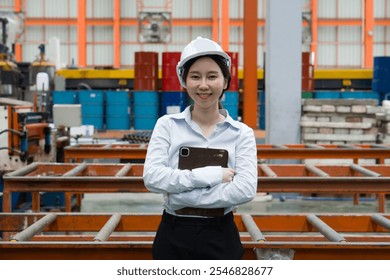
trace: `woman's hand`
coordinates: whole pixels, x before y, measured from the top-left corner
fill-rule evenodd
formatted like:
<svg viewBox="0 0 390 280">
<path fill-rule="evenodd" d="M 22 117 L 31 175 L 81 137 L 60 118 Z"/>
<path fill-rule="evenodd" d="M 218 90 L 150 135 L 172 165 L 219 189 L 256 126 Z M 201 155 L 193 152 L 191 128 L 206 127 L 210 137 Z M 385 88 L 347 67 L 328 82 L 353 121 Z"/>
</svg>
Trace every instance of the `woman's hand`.
<svg viewBox="0 0 390 280">
<path fill-rule="evenodd" d="M 231 168 L 222 168 L 222 183 L 227 183 L 232 182 L 235 174 L 235 170 Z"/>
</svg>

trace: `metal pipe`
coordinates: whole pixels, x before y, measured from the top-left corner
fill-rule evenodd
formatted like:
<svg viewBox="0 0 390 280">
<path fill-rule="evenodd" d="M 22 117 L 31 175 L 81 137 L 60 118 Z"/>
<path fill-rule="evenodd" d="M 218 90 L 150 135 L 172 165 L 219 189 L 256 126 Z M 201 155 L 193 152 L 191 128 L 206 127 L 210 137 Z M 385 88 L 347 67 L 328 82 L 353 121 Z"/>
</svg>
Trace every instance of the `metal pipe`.
<svg viewBox="0 0 390 280">
<path fill-rule="evenodd" d="M 308 222 L 316 228 L 322 234 L 330 241 L 337 242 L 344 242 L 346 241 L 343 236 L 338 233 L 330 227 L 315 215 L 313 214 L 308 214 L 307 217 Z"/>
<path fill-rule="evenodd" d="M 244 224 L 246 228 L 252 239 L 252 240 L 256 241 L 263 242 L 266 240 L 260 229 L 258 227 L 254 221 L 251 215 L 247 214 L 242 214 L 241 217 Z"/>
<path fill-rule="evenodd" d="M 351 164 L 350 167 L 352 169 L 367 176 L 374 177 L 381 177 L 382 175 L 378 173 L 365 168 L 359 165 L 355 164 Z"/>
<path fill-rule="evenodd" d="M 287 149 L 289 148 L 283 145 L 278 144 L 274 144 L 273 146 L 272 144 L 273 148 L 283 149 Z"/>
<path fill-rule="evenodd" d="M 28 175 L 30 173 L 36 170 L 38 163 L 36 162 L 34 162 L 13 172 L 5 174 L 4 177 L 22 176 Z"/>
<path fill-rule="evenodd" d="M 350 145 L 344 144 L 339 145 L 340 148 L 349 149 L 360 149 L 360 147 Z"/>
<path fill-rule="evenodd" d="M 77 175 L 77 174 L 82 172 L 83 171 L 87 168 L 87 165 L 84 163 L 81 164 L 70 170 L 62 175 L 64 177 L 69 177 Z"/>
<path fill-rule="evenodd" d="M 104 226 L 95 237 L 94 240 L 95 241 L 106 241 L 115 229 L 119 223 L 121 219 L 121 214 L 117 213 L 115 213 L 107 222 Z"/>
<path fill-rule="evenodd" d="M 306 144 L 304 145 L 308 148 L 317 149 L 325 149 L 325 147 L 315 144 Z"/>
<path fill-rule="evenodd" d="M 320 177 L 330 177 L 330 175 L 318 168 L 314 166 L 309 164 L 305 164 L 305 168 L 310 172 Z"/>
<path fill-rule="evenodd" d="M 390 221 L 389 219 L 384 217 L 381 215 L 377 214 L 373 214 L 371 217 L 372 221 L 373 221 L 383 227 L 389 230 L 390 230 Z"/>
<path fill-rule="evenodd" d="M 277 177 L 277 174 L 266 164 L 261 164 L 259 165 L 261 170 L 269 177 Z"/>
<path fill-rule="evenodd" d="M 129 163 L 127 164 L 120 169 L 115 175 L 115 177 L 122 177 L 126 175 L 130 170 L 132 166 L 133 165 Z"/>
<path fill-rule="evenodd" d="M 55 221 L 57 217 L 57 215 L 53 213 L 49 213 L 51 214 L 46 215 L 42 218 L 25 229 L 21 232 L 16 234 L 15 236 L 11 237 L 10 241 L 16 242 L 19 241 L 28 241 L 38 233 L 42 232 L 43 229 Z"/>
<path fill-rule="evenodd" d="M 370 144 L 371 148 L 380 149 L 390 149 L 390 146 L 382 144 L 371 144 L 371 146 Z"/>
</svg>

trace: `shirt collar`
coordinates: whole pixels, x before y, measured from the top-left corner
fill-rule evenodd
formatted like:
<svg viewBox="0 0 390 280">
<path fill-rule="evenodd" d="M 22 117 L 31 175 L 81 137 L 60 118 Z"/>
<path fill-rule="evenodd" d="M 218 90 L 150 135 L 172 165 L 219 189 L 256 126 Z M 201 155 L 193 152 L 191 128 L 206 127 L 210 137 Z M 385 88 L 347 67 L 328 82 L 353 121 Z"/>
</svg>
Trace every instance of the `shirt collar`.
<svg viewBox="0 0 390 280">
<path fill-rule="evenodd" d="M 192 105 L 189 106 L 187 106 L 183 112 L 176 114 L 172 115 L 172 118 L 177 119 L 184 119 L 189 125 L 191 121 L 191 107 Z M 219 111 L 224 117 L 225 115 L 225 121 L 235 128 L 239 129 L 239 122 L 232 119 L 227 110 L 225 109 L 220 109 Z"/>
</svg>

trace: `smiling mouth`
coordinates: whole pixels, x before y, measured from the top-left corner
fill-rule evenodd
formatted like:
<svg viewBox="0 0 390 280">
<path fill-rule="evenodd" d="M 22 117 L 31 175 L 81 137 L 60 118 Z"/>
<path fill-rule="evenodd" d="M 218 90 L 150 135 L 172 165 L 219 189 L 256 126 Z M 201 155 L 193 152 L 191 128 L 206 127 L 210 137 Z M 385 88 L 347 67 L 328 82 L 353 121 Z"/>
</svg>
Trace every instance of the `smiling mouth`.
<svg viewBox="0 0 390 280">
<path fill-rule="evenodd" d="M 205 98 L 211 96 L 211 93 L 198 93 L 198 96 L 202 97 L 200 98 Z"/>
</svg>

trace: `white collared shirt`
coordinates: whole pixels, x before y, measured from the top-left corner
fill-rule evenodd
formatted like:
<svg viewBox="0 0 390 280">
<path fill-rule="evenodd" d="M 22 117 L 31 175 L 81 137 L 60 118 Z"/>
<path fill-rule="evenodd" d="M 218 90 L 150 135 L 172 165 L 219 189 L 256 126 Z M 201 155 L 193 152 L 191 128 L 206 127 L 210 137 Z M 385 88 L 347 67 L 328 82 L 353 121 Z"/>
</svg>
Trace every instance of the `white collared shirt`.
<svg viewBox="0 0 390 280">
<path fill-rule="evenodd" d="M 229 212 L 239 205 L 250 201 L 255 197 L 257 189 L 257 148 L 253 130 L 245 124 L 232 119 L 226 110 L 221 109 L 220 113 L 226 117 L 223 122 L 217 123 L 213 131 L 208 138 L 204 137 L 199 126 L 191 120 L 190 105 L 182 113 L 165 115 L 159 118 L 155 126 L 149 143 L 144 166 L 143 180 L 145 185 L 151 192 L 162 193 L 164 197 L 164 209 L 171 214 L 175 214 L 174 211 L 185 207 L 210 208 L 225 208 L 225 213 Z M 236 171 L 233 181 L 229 183 L 222 183 L 222 168 L 218 166 L 210 166 L 188 170 L 178 170 L 179 149 L 183 146 L 226 149 L 229 154 L 228 166 Z"/>
</svg>

